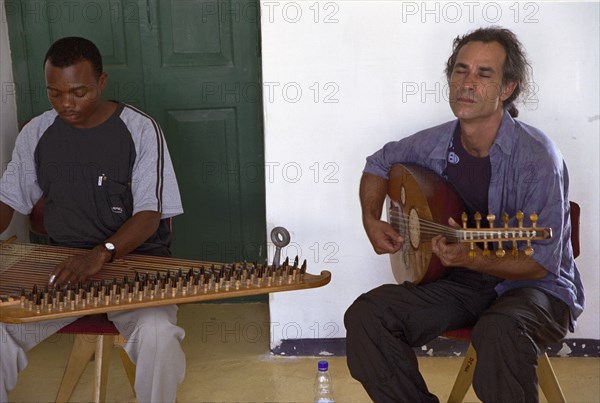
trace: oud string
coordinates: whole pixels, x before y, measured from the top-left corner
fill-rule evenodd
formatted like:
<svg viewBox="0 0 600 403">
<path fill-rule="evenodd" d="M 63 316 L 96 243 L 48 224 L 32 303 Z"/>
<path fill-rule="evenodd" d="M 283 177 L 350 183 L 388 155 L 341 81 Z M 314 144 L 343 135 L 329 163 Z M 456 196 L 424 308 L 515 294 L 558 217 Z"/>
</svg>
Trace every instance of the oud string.
<svg viewBox="0 0 600 403">
<path fill-rule="evenodd" d="M 433 238 L 434 236 L 441 235 L 451 239 L 457 240 L 461 238 L 459 231 L 453 228 L 427 220 L 420 218 L 418 219 L 419 225 L 419 234 L 421 238 L 426 239 Z M 394 210 L 391 211 L 390 223 L 397 229 L 401 230 L 401 223 L 404 222 L 408 232 L 410 230 L 409 226 L 410 222 L 406 216 Z"/>
<path fill-rule="evenodd" d="M 480 242 L 484 241 L 505 240 L 509 237 L 514 240 L 525 240 L 534 239 L 537 235 L 537 228 L 530 228 L 524 227 L 517 229 L 509 229 L 499 228 L 496 230 L 488 229 L 484 230 L 468 229 L 468 240 L 471 240 Z M 464 234 L 465 229 L 457 229 L 427 220 L 419 218 L 419 233 L 422 238 L 431 238 L 438 235 L 441 235 L 456 241 L 465 240 Z M 406 215 L 393 209 L 390 213 L 390 224 L 394 226 L 400 232 L 402 232 L 402 227 L 409 227 L 410 221 Z"/>
</svg>

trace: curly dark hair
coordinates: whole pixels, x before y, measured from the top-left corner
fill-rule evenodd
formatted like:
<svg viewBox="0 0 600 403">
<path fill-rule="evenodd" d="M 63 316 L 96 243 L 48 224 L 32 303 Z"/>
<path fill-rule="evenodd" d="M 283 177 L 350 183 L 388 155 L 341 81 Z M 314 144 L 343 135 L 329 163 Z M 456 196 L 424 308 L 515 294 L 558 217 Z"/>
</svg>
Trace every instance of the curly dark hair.
<svg viewBox="0 0 600 403">
<path fill-rule="evenodd" d="M 515 89 L 509 98 L 504 101 L 504 108 L 508 110 L 511 116 L 518 117 L 518 110 L 514 104 L 520 94 L 527 94 L 532 68 L 528 61 L 522 45 L 513 32 L 507 29 L 496 27 L 488 27 L 475 30 L 463 36 L 456 37 L 453 42 L 453 51 L 446 64 L 445 73 L 449 82 L 458 53 L 465 44 L 469 42 L 477 41 L 485 43 L 493 42 L 497 42 L 505 49 L 506 57 L 503 69 L 503 80 L 502 84 L 505 85 L 512 81 L 516 82 Z"/>
<path fill-rule="evenodd" d="M 54 42 L 48 50 L 44 59 L 44 66 L 47 60 L 54 66 L 62 68 L 71 66 L 81 61 L 85 60 L 89 61 L 92 65 L 97 78 L 102 74 L 103 70 L 102 58 L 99 50 L 94 43 L 87 39 L 79 37 L 64 37 Z"/>
</svg>

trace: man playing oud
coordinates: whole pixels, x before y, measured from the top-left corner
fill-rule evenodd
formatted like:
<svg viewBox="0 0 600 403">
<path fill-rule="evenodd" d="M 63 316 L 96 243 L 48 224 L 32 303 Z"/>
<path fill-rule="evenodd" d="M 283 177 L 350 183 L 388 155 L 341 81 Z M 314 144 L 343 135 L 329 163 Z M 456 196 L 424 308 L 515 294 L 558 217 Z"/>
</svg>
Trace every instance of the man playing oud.
<svg viewBox="0 0 600 403">
<path fill-rule="evenodd" d="M 493 27 L 480 29 L 455 39 L 452 53 L 447 62 L 446 73 L 450 90 L 450 106 L 457 119 L 390 143 L 368 158 L 360 186 L 363 224 L 369 239 L 378 254 L 400 251 L 406 240 L 389 224 L 381 220 L 382 208 L 386 195 L 390 168 L 395 163 L 416 164 L 432 170 L 452 184 L 463 200 L 469 217 L 478 211 L 485 217 L 489 212 L 499 218 L 506 211 L 512 218 L 517 211 L 539 214 L 539 222 L 553 230 L 552 239 L 533 243 L 535 254 L 527 256 L 524 250 L 498 258 L 493 253 L 487 256 L 479 251 L 474 258 L 468 256 L 470 245 L 462 243 L 451 243 L 440 235 L 431 240 L 432 251 L 449 270 L 444 277 L 426 284 L 383 285 L 360 296 L 345 313 L 348 365 L 353 377 L 360 381 L 374 402 L 438 402 L 437 397 L 430 393 L 419 371 L 413 347 L 422 346 L 448 330 L 474 325 L 471 341 L 478 355 L 472 384 L 477 395 L 483 402 L 538 402 L 537 359 L 549 344 L 559 341 L 573 328 L 584 307 L 584 293 L 571 248 L 567 169 L 559 151 L 549 138 L 539 130 L 514 119 L 519 113 L 513 104 L 526 85 L 529 66 L 520 42 L 510 30 Z M 458 226 L 451 218 L 448 225 Z"/>
</svg>

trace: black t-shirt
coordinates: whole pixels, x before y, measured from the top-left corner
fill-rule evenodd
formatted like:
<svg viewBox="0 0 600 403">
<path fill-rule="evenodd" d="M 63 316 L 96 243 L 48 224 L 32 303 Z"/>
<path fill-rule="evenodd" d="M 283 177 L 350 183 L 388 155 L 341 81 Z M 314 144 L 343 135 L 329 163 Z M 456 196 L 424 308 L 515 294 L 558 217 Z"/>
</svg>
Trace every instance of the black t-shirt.
<svg viewBox="0 0 600 403">
<path fill-rule="evenodd" d="M 484 218 L 488 213 L 488 193 L 491 175 L 491 165 L 489 156 L 482 158 L 475 157 L 469 154 L 463 147 L 460 137 L 460 126 L 458 125 L 448 150 L 447 162 L 447 166 L 444 173 L 448 180 L 455 188 L 465 204 L 471 225 L 473 216 L 475 212 L 480 212 Z M 487 224 L 487 220 L 483 220 L 482 225 Z"/>
<path fill-rule="evenodd" d="M 120 104 L 112 116 L 97 127 L 86 129 L 76 128 L 65 123 L 57 116 L 41 137 L 35 149 L 36 172 L 38 183 L 44 194 L 44 225 L 53 244 L 82 248 L 90 248 L 102 242 L 116 232 L 133 215 L 132 172 L 137 157 L 134 142 L 128 127 L 120 118 L 124 105 Z M 141 253 L 162 256 L 170 256 L 170 231 L 165 221 L 161 220 L 158 231 L 136 249 L 135 253 Z"/>
</svg>

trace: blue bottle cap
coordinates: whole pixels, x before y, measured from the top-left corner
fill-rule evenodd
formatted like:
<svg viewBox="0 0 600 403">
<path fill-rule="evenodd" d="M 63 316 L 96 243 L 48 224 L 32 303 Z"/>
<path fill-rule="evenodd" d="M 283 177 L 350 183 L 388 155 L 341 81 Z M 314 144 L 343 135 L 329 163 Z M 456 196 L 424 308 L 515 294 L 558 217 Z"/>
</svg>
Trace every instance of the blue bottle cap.
<svg viewBox="0 0 600 403">
<path fill-rule="evenodd" d="M 322 372 L 328 371 L 328 361 L 319 361 L 318 364 L 318 370 Z"/>
</svg>

